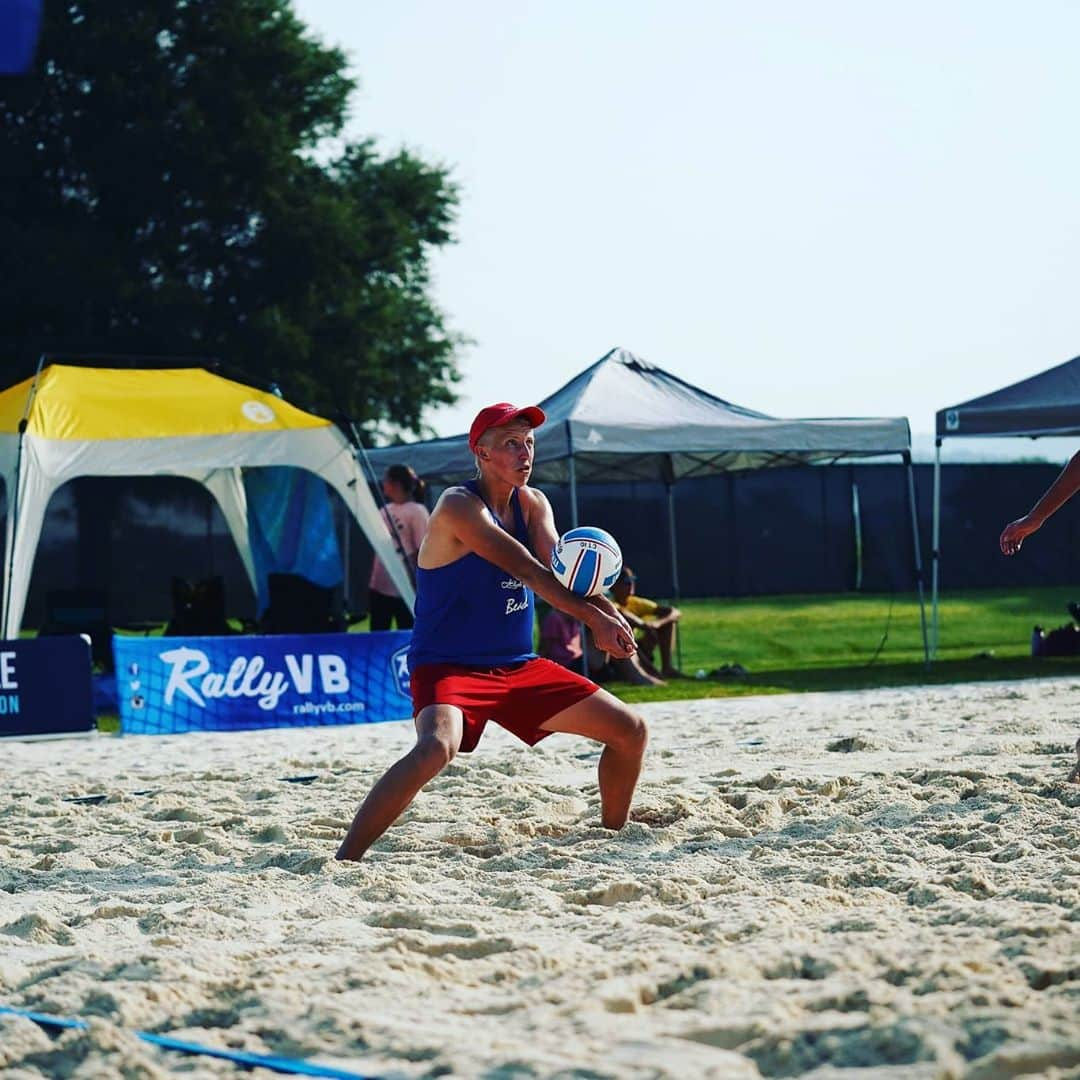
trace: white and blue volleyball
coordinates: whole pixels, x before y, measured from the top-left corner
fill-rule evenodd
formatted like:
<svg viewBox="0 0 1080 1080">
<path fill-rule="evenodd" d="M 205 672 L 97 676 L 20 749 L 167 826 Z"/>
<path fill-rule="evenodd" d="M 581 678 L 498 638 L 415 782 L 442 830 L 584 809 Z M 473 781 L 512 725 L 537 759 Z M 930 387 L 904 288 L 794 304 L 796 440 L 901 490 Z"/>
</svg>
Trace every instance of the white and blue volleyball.
<svg viewBox="0 0 1080 1080">
<path fill-rule="evenodd" d="M 581 596 L 597 595 L 611 587 L 619 576 L 623 563 L 621 551 L 615 539 L 605 530 L 594 527 L 579 527 L 570 530 L 561 536 L 552 549 L 551 571 L 564 587 Z"/>
</svg>

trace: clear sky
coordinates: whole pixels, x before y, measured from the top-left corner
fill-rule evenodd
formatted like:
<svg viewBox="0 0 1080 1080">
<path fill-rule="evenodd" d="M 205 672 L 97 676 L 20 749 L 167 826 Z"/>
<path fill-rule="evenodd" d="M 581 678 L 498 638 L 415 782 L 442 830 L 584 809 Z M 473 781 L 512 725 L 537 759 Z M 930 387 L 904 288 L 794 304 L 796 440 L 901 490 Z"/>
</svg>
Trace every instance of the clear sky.
<svg viewBox="0 0 1080 1080">
<path fill-rule="evenodd" d="M 294 0 L 294 8 L 319 39 L 343 48 L 361 85 L 353 104 L 349 134 L 375 138 L 388 153 L 403 146 L 450 168 L 463 193 L 455 245 L 434 258 L 435 294 L 452 327 L 474 340 L 461 354 L 462 402 L 427 416 L 438 435 L 459 433 L 478 408 L 495 400 L 538 401 L 616 344 L 726 399 L 778 416 L 907 415 L 917 436 L 932 432 L 934 411 L 1028 376 L 1080 353 L 1077 251 L 1080 238 L 1080 143 L 1075 132 L 1080 90 L 1080 4 L 1047 0 L 1025 5 L 994 0 L 755 3 L 699 0 L 393 1 Z"/>
</svg>

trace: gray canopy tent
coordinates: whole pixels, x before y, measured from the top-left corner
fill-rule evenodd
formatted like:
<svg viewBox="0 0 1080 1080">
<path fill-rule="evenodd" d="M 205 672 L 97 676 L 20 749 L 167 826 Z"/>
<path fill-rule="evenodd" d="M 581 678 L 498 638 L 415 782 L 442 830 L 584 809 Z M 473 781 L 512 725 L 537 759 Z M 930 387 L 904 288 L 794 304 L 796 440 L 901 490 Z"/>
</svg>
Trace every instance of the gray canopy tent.
<svg viewBox="0 0 1080 1080">
<path fill-rule="evenodd" d="M 659 482 L 666 486 L 669 540 L 675 596 L 679 595 L 675 521 L 674 486 L 678 480 L 740 470 L 828 462 L 843 458 L 900 454 L 906 465 L 920 610 L 923 604 L 922 568 L 910 451 L 910 432 L 907 418 L 779 419 L 727 402 L 617 347 L 540 403 L 548 421 L 537 431 L 533 479 L 539 483 L 567 483 L 569 487 L 572 526 L 578 523 L 578 485 L 586 483 Z M 436 484 L 458 483 L 476 468 L 465 434 L 367 452 L 377 471 L 405 457 L 419 475 Z M 927 645 L 925 613 L 921 624 Z"/>
<path fill-rule="evenodd" d="M 1000 437 L 1009 436 L 1037 438 L 1080 434 L 1080 356 L 1033 376 L 963 403 L 939 410 L 936 414 L 932 541 L 932 583 L 931 656 L 936 656 L 938 643 L 938 620 L 940 553 L 941 449 L 944 438 Z"/>
</svg>

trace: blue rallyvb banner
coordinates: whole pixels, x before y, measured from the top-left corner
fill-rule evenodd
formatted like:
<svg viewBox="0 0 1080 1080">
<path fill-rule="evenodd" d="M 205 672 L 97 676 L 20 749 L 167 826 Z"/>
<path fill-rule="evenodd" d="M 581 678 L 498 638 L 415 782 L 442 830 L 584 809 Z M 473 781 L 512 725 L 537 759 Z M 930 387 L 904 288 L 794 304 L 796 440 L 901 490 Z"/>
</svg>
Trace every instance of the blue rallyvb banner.
<svg viewBox="0 0 1080 1080">
<path fill-rule="evenodd" d="M 0 0 L 0 75 L 16 75 L 28 72 L 34 59 L 42 18 L 43 0 Z"/>
<path fill-rule="evenodd" d="M 409 630 L 374 633 L 211 637 L 113 637 L 121 730 L 128 734 L 161 734 L 194 731 L 243 730 L 272 727 L 370 723 L 410 718 L 412 711 L 406 655 L 411 637 Z"/>
<path fill-rule="evenodd" d="M 89 640 L 81 636 L 59 636 L 0 642 L 0 736 L 46 735 L 91 731 L 95 726 L 92 696 L 91 653 Z"/>
</svg>

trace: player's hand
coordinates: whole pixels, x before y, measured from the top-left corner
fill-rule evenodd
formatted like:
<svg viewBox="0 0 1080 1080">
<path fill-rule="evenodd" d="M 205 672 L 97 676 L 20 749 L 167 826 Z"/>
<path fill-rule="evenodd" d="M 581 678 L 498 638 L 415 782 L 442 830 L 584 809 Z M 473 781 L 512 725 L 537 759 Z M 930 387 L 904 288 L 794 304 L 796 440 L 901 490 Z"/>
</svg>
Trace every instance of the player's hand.
<svg viewBox="0 0 1080 1080">
<path fill-rule="evenodd" d="M 597 648 L 617 658 L 627 658 L 633 655 L 637 650 L 633 634 L 624 622 L 601 612 L 596 625 L 592 627 L 593 637 Z"/>
<path fill-rule="evenodd" d="M 612 618 L 621 623 L 629 636 L 633 636 L 631 627 L 623 612 L 604 595 L 598 594 L 586 598 L 588 602 Z"/>
<path fill-rule="evenodd" d="M 1039 526 L 1032 521 L 1026 516 L 1008 524 L 1003 531 L 999 539 L 1000 550 L 1006 555 L 1014 555 L 1020 550 L 1023 540 L 1029 535 L 1037 530 Z"/>
</svg>

